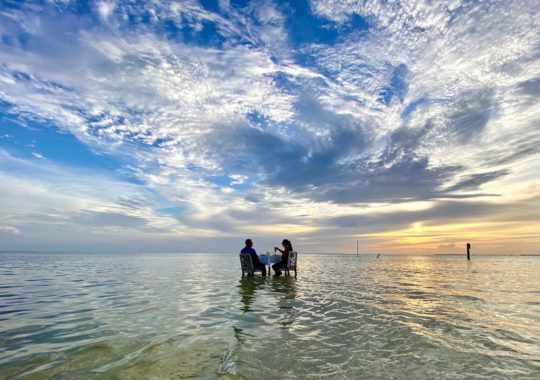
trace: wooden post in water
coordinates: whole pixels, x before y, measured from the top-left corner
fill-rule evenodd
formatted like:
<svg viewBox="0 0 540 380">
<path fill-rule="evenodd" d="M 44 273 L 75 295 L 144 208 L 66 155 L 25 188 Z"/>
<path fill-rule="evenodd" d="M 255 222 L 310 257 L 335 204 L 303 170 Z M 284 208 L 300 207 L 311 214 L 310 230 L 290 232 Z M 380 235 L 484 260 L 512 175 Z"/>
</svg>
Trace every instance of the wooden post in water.
<svg viewBox="0 0 540 380">
<path fill-rule="evenodd" d="M 467 248 L 467 260 L 470 260 L 470 252 L 471 244 L 469 243 L 468 242 L 466 246 Z"/>
</svg>

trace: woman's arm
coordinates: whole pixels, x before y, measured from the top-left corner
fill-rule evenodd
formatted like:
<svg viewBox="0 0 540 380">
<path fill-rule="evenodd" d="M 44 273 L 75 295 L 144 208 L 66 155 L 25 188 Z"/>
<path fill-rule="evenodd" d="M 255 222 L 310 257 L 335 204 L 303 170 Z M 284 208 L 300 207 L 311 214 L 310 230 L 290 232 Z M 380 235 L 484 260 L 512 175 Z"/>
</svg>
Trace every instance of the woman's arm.
<svg viewBox="0 0 540 380">
<path fill-rule="evenodd" d="M 281 252 L 282 254 L 286 251 L 279 249 L 281 248 L 275 247 L 274 248 L 274 252 L 276 252 L 276 250 Z"/>
</svg>

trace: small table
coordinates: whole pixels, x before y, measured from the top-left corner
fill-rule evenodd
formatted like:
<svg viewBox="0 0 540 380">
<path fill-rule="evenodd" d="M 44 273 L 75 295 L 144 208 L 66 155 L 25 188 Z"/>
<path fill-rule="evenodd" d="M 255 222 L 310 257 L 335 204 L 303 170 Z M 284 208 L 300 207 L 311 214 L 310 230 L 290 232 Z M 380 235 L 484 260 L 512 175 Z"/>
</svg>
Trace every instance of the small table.
<svg viewBox="0 0 540 380">
<path fill-rule="evenodd" d="M 268 266 L 268 275 L 272 274 L 271 273 L 271 265 L 275 263 L 279 263 L 281 260 L 281 255 L 268 255 L 264 254 L 259 256 L 259 258 L 260 262 Z"/>
</svg>

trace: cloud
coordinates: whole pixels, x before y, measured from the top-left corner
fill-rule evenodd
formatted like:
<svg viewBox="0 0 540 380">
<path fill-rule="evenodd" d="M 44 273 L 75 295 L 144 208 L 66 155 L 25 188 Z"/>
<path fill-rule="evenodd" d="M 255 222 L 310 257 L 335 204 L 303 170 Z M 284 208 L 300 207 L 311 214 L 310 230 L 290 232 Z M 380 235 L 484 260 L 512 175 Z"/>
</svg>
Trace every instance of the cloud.
<svg viewBox="0 0 540 380">
<path fill-rule="evenodd" d="M 458 143 L 465 144 L 471 143 L 471 139 L 479 135 L 488 123 L 492 109 L 493 99 L 494 93 L 493 89 L 479 89 L 470 94 L 463 95 L 454 106 L 454 110 L 449 117 L 447 123 L 449 126 L 449 130 L 457 134 Z"/>
<path fill-rule="evenodd" d="M 530 79 L 518 84 L 518 88 L 522 91 L 522 93 L 526 95 L 532 96 L 537 99 L 540 95 L 540 77 Z"/>
<path fill-rule="evenodd" d="M 480 186 L 484 184 L 505 176 L 509 174 L 509 170 L 502 170 L 500 171 L 485 173 L 479 173 L 472 175 L 467 176 L 459 181 L 458 183 L 444 190 L 450 193 L 457 191 L 468 190 L 477 190 Z"/>
<path fill-rule="evenodd" d="M 11 118 L 73 135 L 94 152 L 129 161 L 119 172 L 81 175 L 46 160 L 31 164 L 6 153 L 2 157 L 12 168 L 1 173 L 15 190 L 3 191 L 28 214 L 56 216 L 52 220 L 78 227 L 106 225 L 119 230 L 202 235 L 233 234 L 250 225 L 294 225 L 307 232 L 312 224 L 327 229 L 318 212 L 324 209 L 330 219 L 344 224 L 350 215 L 377 204 L 394 203 L 405 209 L 412 202 L 433 202 L 433 210 L 444 215 L 448 198 L 495 204 L 514 190 L 506 181 L 523 172 L 523 162 L 539 157 L 537 47 L 540 40 L 532 13 L 540 9 L 536 1 L 447 3 L 313 0 L 305 6 L 268 1 L 239 5 L 223 1 L 213 6 L 189 0 L 181 2 L 159 1 L 149 3 L 98 1 L 83 9 L 70 2 L 13 4 L 0 10 L 0 111 Z M 534 187 L 535 175 L 523 179 L 523 186 Z M 114 188 L 115 197 L 101 194 L 99 188 Z M 20 222 L 27 218 L 6 204 Z M 53 208 L 45 210 L 31 195 Z M 176 210 L 166 216 L 159 209 Z M 39 152 L 26 152 L 43 159 Z"/>
<path fill-rule="evenodd" d="M 17 228 L 12 226 L 0 225 L 0 232 L 8 233 L 9 234 L 20 235 L 21 233 L 21 231 Z"/>
<path fill-rule="evenodd" d="M 102 19 L 102 20 L 107 21 L 107 20 L 112 13 L 113 13 L 115 5 L 114 2 L 111 2 L 101 1 L 97 3 L 97 8 L 99 15 Z"/>
<path fill-rule="evenodd" d="M 70 218 L 72 222 L 82 225 L 99 226 L 106 228 L 110 226 L 120 226 L 130 228 L 144 227 L 146 225 L 146 221 L 142 218 L 128 215 L 116 212 L 98 212 L 84 211 L 75 215 Z"/>
<path fill-rule="evenodd" d="M 33 152 L 32 155 L 33 156 L 38 159 L 45 159 L 45 158 L 42 154 L 35 152 Z"/>
<path fill-rule="evenodd" d="M 135 185 L 98 172 L 82 171 L 56 165 L 49 161 L 27 161 L 0 150 L 0 159 L 4 166 L 0 173 L 2 184 L 0 204 L 3 211 L 3 219 L 19 225 L 53 224 L 58 226 L 62 225 L 78 229 L 78 226 L 92 226 L 97 230 L 109 225 L 123 225 L 127 228 L 156 226 L 165 222 L 167 218 L 158 218 L 151 209 L 155 204 L 151 193 Z"/>
<path fill-rule="evenodd" d="M 442 244 L 438 246 L 438 250 L 440 253 L 451 254 L 463 253 L 463 247 L 459 247 L 455 244 L 451 243 L 453 244 Z"/>
<path fill-rule="evenodd" d="M 403 228 L 411 224 L 418 222 L 438 223 L 452 220 L 457 221 L 471 217 L 478 218 L 493 213 L 502 206 L 496 206 L 489 203 L 479 202 L 475 203 L 471 202 L 446 201 L 433 204 L 421 210 L 411 211 L 402 211 L 359 216 L 355 215 L 342 216 L 327 222 L 331 225 L 336 225 L 343 228 L 347 228 L 356 227 L 365 232 L 388 230 Z"/>
<path fill-rule="evenodd" d="M 479 88 L 453 78 L 455 71 L 421 72 L 427 63 L 419 57 L 407 58 L 386 49 L 405 40 L 429 51 L 444 36 L 456 39 L 459 35 L 458 24 L 466 21 L 467 12 L 441 7 L 431 8 L 427 14 L 413 8 L 383 9 L 376 2 L 344 8 L 339 4 L 313 2 L 312 8 L 316 14 L 342 24 L 357 12 L 371 20 L 375 28 L 362 36 L 351 33 L 345 35 L 343 41 L 330 46 L 304 45 L 302 54 L 313 56 L 316 66 L 292 64 L 287 58 L 281 62 L 255 45 L 232 45 L 219 49 L 193 45 L 188 40 L 171 42 L 159 38 L 157 25 L 181 13 L 187 27 L 197 30 L 207 20 L 219 25 L 219 33 L 226 37 L 245 35 L 248 19 L 230 7 L 227 17 L 204 9 L 191 1 L 181 8 L 153 7 L 157 19 L 151 24 L 134 23 L 137 33 L 114 37 L 97 29 L 89 33 L 83 29 L 77 39 L 63 39 L 63 50 L 56 48 L 43 58 L 51 62 L 24 74 L 14 70 L 13 56 L 9 55 L 11 65 L 4 67 L 4 76 L 16 80 L 8 98 L 18 114 L 28 110 L 55 121 L 88 144 L 109 147 L 135 155 L 144 168 L 149 159 L 176 168 L 196 167 L 211 174 L 231 165 L 204 148 L 214 138 L 220 142 L 228 128 L 233 128 L 239 140 L 252 138 L 253 114 L 263 121 L 267 138 L 281 140 L 291 146 L 287 153 L 281 152 L 271 159 L 258 155 L 262 149 L 251 151 L 252 159 L 261 162 L 262 179 L 297 190 L 305 197 L 307 187 L 337 185 L 341 190 L 321 189 L 326 198 L 348 193 L 344 199 L 362 201 L 361 197 L 352 197 L 352 190 L 360 184 L 380 183 L 369 178 L 369 172 L 393 182 L 392 171 L 381 172 L 381 167 L 388 167 L 406 151 L 407 168 L 418 171 L 413 174 L 425 185 L 435 173 L 447 172 L 446 180 L 451 181 L 451 174 L 460 163 L 446 162 L 433 146 L 443 137 L 463 144 L 475 136 L 477 142 L 487 128 L 496 98 L 495 87 L 479 83 Z M 262 38 L 270 28 L 285 34 L 285 18 L 267 2 L 265 7 L 251 10 L 262 24 L 253 23 L 253 39 Z M 69 21 L 45 20 L 32 38 L 45 41 L 47 31 L 73 28 Z M 115 27 L 124 30 L 120 15 L 140 15 L 144 10 L 134 5 L 114 3 Z M 406 122 L 395 116 L 416 102 L 420 82 L 425 91 L 433 91 Z M 60 73 L 51 65 L 67 53 L 79 58 Z M 413 142 L 408 136 L 400 142 L 398 134 L 409 128 L 412 135 L 419 124 L 423 135 Z M 410 16 L 410 24 L 395 24 L 385 11 Z M 459 93 L 450 101 L 442 92 L 452 80 Z M 112 15 L 113 5 L 101 2 L 98 7 Z M 442 184 L 443 176 L 429 185 L 431 193 Z M 444 23 L 429 23 L 429 15 L 436 17 Z M 23 14 L 12 11 L 13 19 L 22 19 Z M 321 191 L 317 191 L 309 197 L 317 200 Z M 343 185 L 356 177 L 364 180 Z M 379 160 L 377 171 L 370 164 Z M 415 40 L 417 33 L 428 37 Z M 346 145 L 355 141 L 355 150 Z M 282 50 L 288 47 L 283 43 L 278 47 Z M 62 78 L 62 84 L 52 78 Z M 371 193 L 380 193 L 380 187 Z"/>
</svg>

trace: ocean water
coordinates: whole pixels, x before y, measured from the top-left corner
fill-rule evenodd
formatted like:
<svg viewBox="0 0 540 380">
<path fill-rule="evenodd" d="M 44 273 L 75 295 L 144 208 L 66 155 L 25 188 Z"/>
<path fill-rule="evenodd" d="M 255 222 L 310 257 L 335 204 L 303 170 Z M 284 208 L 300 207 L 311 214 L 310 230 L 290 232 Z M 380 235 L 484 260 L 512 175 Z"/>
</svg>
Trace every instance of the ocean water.
<svg viewBox="0 0 540 380">
<path fill-rule="evenodd" d="M 298 277 L 241 277 L 238 254 L 141 254 L 137 255 L 0 253 L 0 378 L 143 379 L 223 378 L 228 379 L 300 378 L 305 379 L 540 379 L 540 257 L 473 257 L 470 263 L 462 256 L 395 256 L 299 255 Z"/>
</svg>

